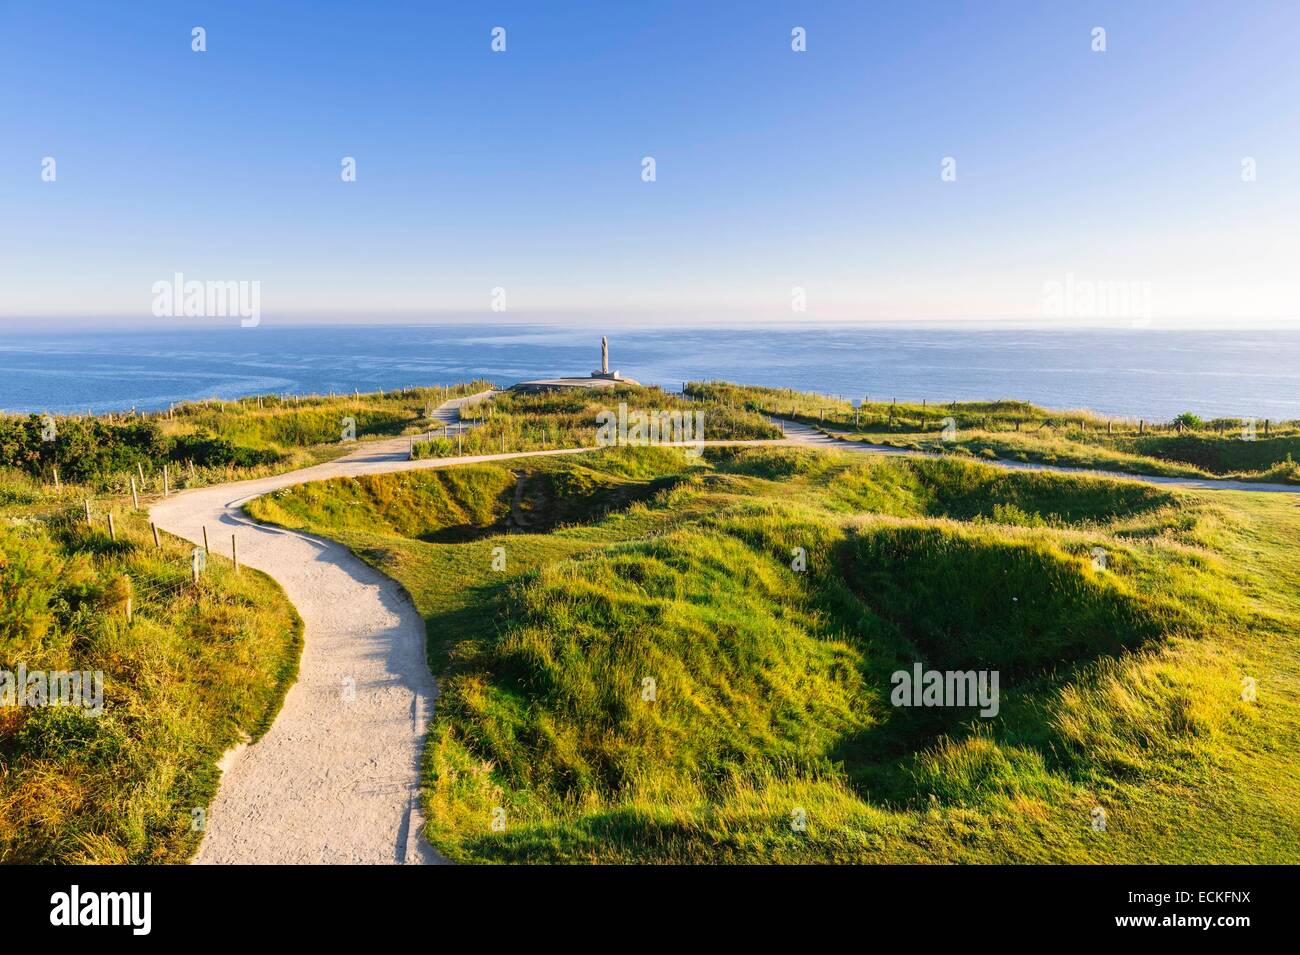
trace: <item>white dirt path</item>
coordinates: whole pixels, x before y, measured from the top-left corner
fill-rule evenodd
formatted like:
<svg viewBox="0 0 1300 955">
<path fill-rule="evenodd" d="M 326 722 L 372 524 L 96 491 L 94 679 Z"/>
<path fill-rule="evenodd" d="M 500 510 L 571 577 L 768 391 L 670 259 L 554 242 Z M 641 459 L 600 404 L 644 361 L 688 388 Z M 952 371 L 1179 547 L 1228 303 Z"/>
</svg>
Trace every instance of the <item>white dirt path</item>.
<svg viewBox="0 0 1300 955">
<path fill-rule="evenodd" d="M 972 458 L 967 459 L 1006 470 L 1037 471 L 1080 475 L 1200 490 L 1219 491 L 1228 490 L 1273 493 L 1300 494 L 1300 485 L 1245 481 L 1230 479 L 1206 479 L 1133 474 L 1121 472 L 999 459 Z M 855 453 L 935 458 L 941 458 L 947 455 L 874 444 L 828 435 L 813 427 L 785 419 L 773 418 L 772 422 L 781 424 L 788 444 L 832 449 Z"/>
<path fill-rule="evenodd" d="M 205 834 L 196 863 L 424 863 L 441 861 L 424 840 L 418 804 L 418 772 L 427 719 L 438 690 L 427 665 L 425 623 L 400 586 L 332 541 L 255 523 L 242 514 L 243 503 L 271 491 L 309 481 L 525 456 L 514 454 L 408 461 L 409 438 L 369 442 L 343 458 L 292 473 L 183 492 L 154 503 L 149 516 L 161 529 L 198 544 L 206 527 L 213 552 L 230 556 L 232 533 L 237 538 L 240 564 L 266 572 L 280 584 L 304 621 L 304 644 L 299 674 L 271 728 L 256 744 L 237 748 L 223 759 L 221 788 L 208 813 Z M 458 399 L 444 406 L 444 416 L 465 399 Z"/>
</svg>

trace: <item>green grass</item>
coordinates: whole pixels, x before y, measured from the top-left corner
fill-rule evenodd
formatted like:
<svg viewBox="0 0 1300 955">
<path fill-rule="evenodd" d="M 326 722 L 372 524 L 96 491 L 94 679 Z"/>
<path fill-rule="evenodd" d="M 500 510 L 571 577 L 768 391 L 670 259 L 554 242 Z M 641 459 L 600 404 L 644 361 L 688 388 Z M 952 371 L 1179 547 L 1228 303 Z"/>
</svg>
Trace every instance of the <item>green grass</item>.
<svg viewBox="0 0 1300 955">
<path fill-rule="evenodd" d="M 341 440 L 343 418 L 353 418 L 357 440 L 425 431 L 434 408 L 449 397 L 485 390 L 485 381 L 458 386 L 345 396 L 294 398 L 269 395 L 182 404 L 165 413 L 56 417 L 51 441 L 40 416 L 0 416 L 0 669 L 103 671 L 106 710 L 97 718 L 71 708 L 7 707 L 0 709 L 0 862 L 97 863 L 186 861 L 202 836 L 192 825 L 194 810 L 206 808 L 217 791 L 219 757 L 237 742 L 257 738 L 269 726 L 297 672 L 302 623 L 276 583 L 247 568 L 236 575 L 224 560 L 213 556 L 197 587 L 190 584 L 189 545 L 165 536 L 156 550 L 144 512 L 134 512 L 129 490 L 134 479 L 143 506 L 162 491 L 164 465 L 174 490 L 276 473 L 334 458 L 357 447 Z M 107 513 L 114 513 L 118 542 L 107 537 Z M 90 500 L 95 524 L 84 524 L 84 501 Z"/>
<path fill-rule="evenodd" d="M 694 402 L 656 388 L 624 385 L 607 390 L 595 391 L 576 389 L 527 394 L 506 391 L 461 408 L 461 419 L 478 425 L 460 438 L 438 436 L 416 444 L 411 457 L 418 459 L 448 456 L 597 446 L 598 415 L 602 412 L 618 413 L 620 404 L 626 405 L 628 413 L 701 414 L 704 440 L 780 438 L 780 430 L 760 414 L 715 402 Z"/>
<path fill-rule="evenodd" d="M 89 417 L 57 416 L 47 441 L 43 416 L 0 415 L 0 468 L 14 467 L 53 486 L 57 473 L 62 482 L 81 482 L 99 493 L 126 494 L 134 477 L 140 490 L 161 491 L 164 465 L 174 490 L 282 473 L 335 458 L 356 449 L 356 441 L 426 432 L 433 424 L 432 412 L 447 399 L 490 389 L 488 381 L 474 381 L 445 387 L 417 388 L 339 396 L 249 396 L 233 401 L 213 400 L 183 403 L 163 412 Z"/>
<path fill-rule="evenodd" d="M 268 728 L 297 672 L 302 623 L 276 583 L 249 568 L 238 572 L 214 554 L 197 586 L 190 584 L 190 545 L 164 535 L 156 549 L 145 517 L 123 500 L 99 497 L 92 501 L 93 525 L 86 525 L 82 508 L 90 488 L 65 485 L 61 494 L 20 473 L 0 471 L 0 669 L 103 671 L 104 711 L 99 717 L 71 707 L 0 707 L 0 863 L 153 863 L 185 861 L 197 847 L 201 833 L 193 828 L 193 810 L 206 808 L 217 791 L 217 760 L 234 743 L 257 738 Z M 114 512 L 117 541 L 109 538 L 105 517 Z"/>
<path fill-rule="evenodd" d="M 442 683 L 421 773 L 429 838 L 453 860 L 491 862 L 1299 862 L 1300 791 L 1297 645 L 1300 626 L 1299 511 L 1282 495 L 1185 492 L 1065 474 L 1000 471 L 974 462 L 989 455 L 1159 473 L 1290 479 L 1294 426 L 1275 423 L 1253 443 L 1218 435 L 1218 421 L 1184 432 L 1007 402 L 943 406 L 868 405 L 857 438 L 952 452 L 939 459 L 869 459 L 803 448 L 713 448 L 697 459 L 670 448 L 638 448 L 301 485 L 251 502 L 253 517 L 336 538 L 403 584 L 428 622 L 430 663 Z M 358 436 L 422 433 L 442 394 L 433 391 L 179 408 L 170 419 L 88 422 L 61 446 L 40 442 L 33 420 L 5 418 L 0 453 L 24 472 L 0 470 L 0 665 L 105 671 L 107 707 L 102 719 L 58 709 L 0 710 L 0 861 L 179 862 L 198 845 L 189 815 L 214 795 L 221 752 L 268 727 L 295 672 L 302 625 L 272 581 L 214 560 L 198 589 L 187 587 L 189 546 L 166 538 L 158 551 L 124 494 L 138 466 L 152 495 L 165 460 L 178 487 L 286 470 L 349 451 L 328 433 L 335 416 L 356 411 Z M 469 453 L 593 444 L 597 411 L 616 408 L 705 411 L 707 438 L 774 437 L 767 412 L 851 431 L 852 410 L 816 396 L 709 383 L 690 402 L 650 389 L 499 397 L 470 410 Z M 997 669 L 1002 683 L 998 717 L 980 720 L 972 710 L 894 708 L 890 675 L 919 661 L 927 667 Z M 78 460 L 86 483 L 69 485 L 52 488 L 52 462 Z M 938 442 L 942 417 L 956 419 L 958 441 Z M 115 510 L 120 541 L 108 541 L 102 517 Z M 1258 681 L 1258 701 L 1241 699 L 1245 676 Z M 78 517 L 84 497 L 93 498 L 94 527 Z M 1107 832 L 1091 829 L 1096 806 L 1107 812 Z"/>
<path fill-rule="evenodd" d="M 1295 422 L 1256 422 L 1250 441 L 1245 439 L 1247 421 L 1226 418 L 1203 422 L 1193 416 L 1179 416 L 1182 421 L 1162 422 L 1109 418 L 1087 411 L 1046 409 L 1018 401 L 897 404 L 891 401 L 868 402 L 855 412 L 850 403 L 839 398 L 779 389 L 739 386 L 723 382 L 692 382 L 687 389 L 702 400 L 799 421 L 852 440 L 928 452 L 983 457 L 1147 475 L 1300 483 L 1300 426 Z M 1178 426 L 1186 421 L 1199 425 L 1195 430 Z"/>
<path fill-rule="evenodd" d="M 1197 494 L 1068 475 L 1003 472 L 960 459 L 869 459 L 801 449 L 713 449 L 696 462 L 673 450 L 646 448 L 307 485 L 252 502 L 253 516 L 337 538 L 406 586 L 428 623 L 430 662 L 442 685 L 426 752 L 423 783 L 430 840 L 454 860 L 506 862 L 1300 862 L 1297 677 L 1300 571 L 1292 560 L 1300 513 L 1279 495 Z M 996 668 L 1002 676 L 1000 713 L 982 720 L 970 710 L 893 708 L 890 673 L 919 661 L 932 668 Z M 1243 676 L 1258 680 L 1258 701 L 1241 699 Z M 1094 806 L 1106 810 L 1107 832 L 1092 831 Z M 791 570 L 796 547 L 807 553 L 807 572 Z"/>
</svg>

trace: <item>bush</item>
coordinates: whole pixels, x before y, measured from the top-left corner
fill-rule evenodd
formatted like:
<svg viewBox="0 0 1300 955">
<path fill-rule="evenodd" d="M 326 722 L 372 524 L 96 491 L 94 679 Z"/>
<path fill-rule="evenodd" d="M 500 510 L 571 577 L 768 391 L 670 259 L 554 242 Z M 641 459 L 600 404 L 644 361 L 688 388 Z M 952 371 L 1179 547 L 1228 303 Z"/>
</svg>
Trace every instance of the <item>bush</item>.
<svg viewBox="0 0 1300 955">
<path fill-rule="evenodd" d="M 253 467 L 277 462 L 282 457 L 277 452 L 266 449 L 257 449 L 237 445 L 226 439 L 206 431 L 195 434 L 179 436 L 173 441 L 169 456 L 177 460 L 191 460 L 198 466 L 218 466 Z"/>
<path fill-rule="evenodd" d="M 147 463 L 165 457 L 169 444 L 156 423 L 140 420 L 113 424 L 103 420 L 61 419 L 56 421 L 53 440 L 44 439 L 42 417 L 32 415 L 25 418 L 0 418 L 0 464 L 20 468 L 32 474 L 39 474 L 57 465 L 64 480 L 79 482 L 103 475 L 131 470 L 139 463 Z"/>
</svg>

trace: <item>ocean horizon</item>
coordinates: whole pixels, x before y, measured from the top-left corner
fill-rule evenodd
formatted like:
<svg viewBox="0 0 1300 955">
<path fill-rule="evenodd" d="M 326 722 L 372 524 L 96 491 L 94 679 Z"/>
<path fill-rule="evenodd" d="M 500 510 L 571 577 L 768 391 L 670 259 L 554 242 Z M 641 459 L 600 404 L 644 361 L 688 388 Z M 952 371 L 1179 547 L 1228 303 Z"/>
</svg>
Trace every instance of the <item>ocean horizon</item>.
<svg viewBox="0 0 1300 955">
<path fill-rule="evenodd" d="M 687 381 L 713 379 L 878 400 L 931 401 L 1019 399 L 1062 410 L 1086 408 L 1104 414 L 1165 419 L 1186 411 L 1209 417 L 1300 418 L 1300 330 L 1213 331 L 1209 330 L 1022 329 L 836 325 L 820 326 L 610 328 L 611 367 L 640 382 L 676 391 Z M 503 386 L 536 377 L 586 374 L 598 367 L 600 330 L 592 325 L 457 325 L 296 325 L 217 329 L 12 334 L 0 336 L 0 409 L 7 413 L 76 413 L 158 409 L 183 401 L 273 393 L 307 394 L 436 385 L 481 378 Z"/>
</svg>

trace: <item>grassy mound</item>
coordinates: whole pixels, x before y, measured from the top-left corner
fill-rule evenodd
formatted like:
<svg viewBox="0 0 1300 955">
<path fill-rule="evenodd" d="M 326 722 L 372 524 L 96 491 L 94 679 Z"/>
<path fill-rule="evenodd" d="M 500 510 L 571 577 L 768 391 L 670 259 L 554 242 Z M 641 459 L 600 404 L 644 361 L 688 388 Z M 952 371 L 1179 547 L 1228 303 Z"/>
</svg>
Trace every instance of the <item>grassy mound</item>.
<svg viewBox="0 0 1300 955">
<path fill-rule="evenodd" d="M 798 583 L 737 540 L 720 535 L 678 532 L 649 542 L 632 542 L 548 568 L 506 595 L 502 637 L 491 648 L 492 683 L 481 683 L 469 673 L 451 689 L 477 738 L 465 741 L 529 791 L 550 793 L 560 800 L 612 795 L 638 786 L 653 766 L 655 776 L 716 780 L 751 758 L 776 758 L 794 764 L 816 762 L 839 735 L 865 718 L 856 656 L 814 620 L 795 612 L 803 600 Z"/>
<path fill-rule="evenodd" d="M 548 530 L 567 525 L 584 524 L 657 495 L 678 482 L 676 475 L 639 479 L 634 475 L 645 470 L 644 462 L 634 468 L 618 463 L 631 456 L 625 452 L 612 452 L 605 461 L 606 470 L 596 471 L 581 465 L 549 470 L 512 470 L 503 465 L 477 465 L 458 468 L 316 482 L 277 491 L 250 503 L 248 512 L 258 519 L 303 531 L 325 525 L 335 532 L 343 530 L 439 542 L 470 541 L 510 529 Z M 659 449 L 642 450 L 679 460 L 678 453 Z"/>
<path fill-rule="evenodd" d="M 508 511 L 515 480 L 507 469 L 481 466 L 441 471 L 414 472 L 396 477 L 344 478 L 298 486 L 275 492 L 251 503 L 248 511 L 259 519 L 298 529 L 324 524 L 339 530 L 370 532 L 427 540 L 466 538 L 499 522 Z"/>
</svg>

